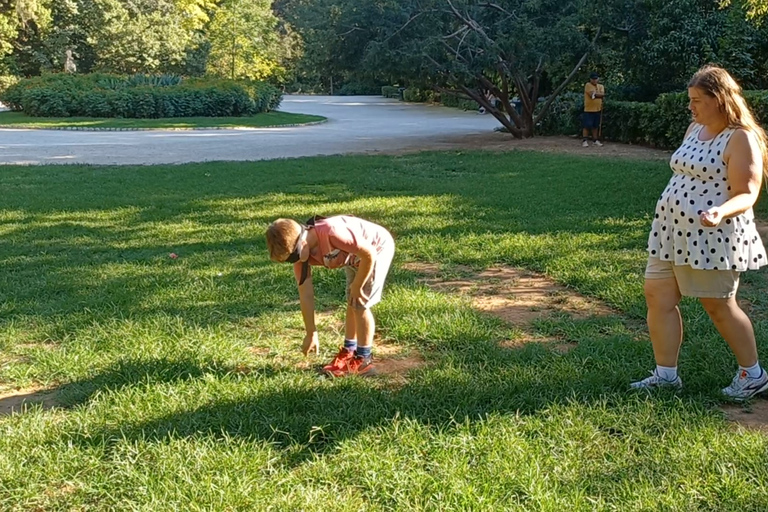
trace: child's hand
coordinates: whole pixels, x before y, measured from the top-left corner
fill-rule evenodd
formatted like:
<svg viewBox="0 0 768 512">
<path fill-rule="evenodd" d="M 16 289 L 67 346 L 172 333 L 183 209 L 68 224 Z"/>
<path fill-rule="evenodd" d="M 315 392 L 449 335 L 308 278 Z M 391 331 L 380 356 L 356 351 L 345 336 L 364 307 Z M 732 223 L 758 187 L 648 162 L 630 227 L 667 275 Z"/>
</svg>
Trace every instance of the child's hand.
<svg viewBox="0 0 768 512">
<path fill-rule="evenodd" d="M 319 354 L 319 340 L 317 332 L 313 332 L 305 336 L 302 346 L 302 351 L 305 356 L 309 355 L 310 352 L 314 352 L 315 356 Z"/>
<path fill-rule="evenodd" d="M 364 306 L 367 301 L 369 300 L 369 296 L 363 291 L 361 287 L 352 286 L 350 289 L 349 298 L 350 305 L 355 306 Z"/>
</svg>

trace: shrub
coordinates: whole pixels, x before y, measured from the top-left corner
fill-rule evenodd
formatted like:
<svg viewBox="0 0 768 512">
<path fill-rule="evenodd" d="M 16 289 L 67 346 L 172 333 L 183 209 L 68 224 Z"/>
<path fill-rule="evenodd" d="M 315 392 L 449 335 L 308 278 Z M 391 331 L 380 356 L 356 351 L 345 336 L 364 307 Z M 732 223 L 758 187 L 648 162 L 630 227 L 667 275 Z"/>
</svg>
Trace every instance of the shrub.
<svg viewBox="0 0 768 512">
<path fill-rule="evenodd" d="M 479 108 L 479 104 L 475 101 L 469 98 L 461 97 L 457 95 L 453 94 L 441 94 L 441 103 L 445 106 L 457 108 L 464 110 L 476 110 Z"/>
<path fill-rule="evenodd" d="M 602 127 L 603 131 L 610 139 L 626 143 L 653 144 L 659 144 L 661 135 L 656 133 L 655 128 L 660 125 L 657 123 L 659 107 L 653 103 L 622 101 L 615 101 L 610 103 L 610 107 L 605 110 L 603 114 Z"/>
<path fill-rule="evenodd" d="M 580 130 L 580 114 L 583 109 L 583 94 L 568 92 L 560 95 L 551 103 L 547 116 L 544 119 L 536 128 L 536 134 L 547 135 L 574 134 Z M 537 104 L 540 107 L 542 103 Z"/>
<path fill-rule="evenodd" d="M 87 75 L 55 74 L 20 81 L 0 94 L 0 100 L 14 110 L 38 117 L 113 117 L 136 118 L 238 116 L 255 114 L 276 109 L 282 100 L 282 92 L 272 85 L 264 82 L 241 82 L 223 79 L 201 78 L 185 80 L 173 75 L 156 76 L 136 75 L 132 77 L 98 74 Z"/>
<path fill-rule="evenodd" d="M 360 95 L 378 95 L 382 87 L 374 84 L 357 82 L 353 82 L 351 83 L 346 83 L 336 91 L 337 95 L 345 96 Z"/>
<path fill-rule="evenodd" d="M 407 102 L 426 102 L 430 103 L 439 101 L 440 97 L 440 94 L 433 90 L 429 89 L 418 89 L 420 88 L 408 87 L 403 92 L 403 100 Z"/>
<path fill-rule="evenodd" d="M 386 98 L 391 98 L 400 99 L 400 88 L 396 86 L 381 86 L 381 92 L 382 96 Z"/>
<path fill-rule="evenodd" d="M 621 142 L 647 144 L 663 148 L 674 148 L 679 147 L 691 119 L 687 106 L 688 100 L 687 92 L 661 94 L 654 102 L 607 101 L 603 117 L 603 134 L 607 139 Z M 564 134 L 569 135 L 579 133 L 581 129 L 580 118 L 583 107 L 583 95 L 579 93 L 566 93 L 557 98 L 553 103 L 550 113 L 537 129 L 537 133 L 549 135 L 554 134 Z M 754 90 L 743 93 L 758 122 L 764 125 L 768 124 L 768 91 Z"/>
</svg>

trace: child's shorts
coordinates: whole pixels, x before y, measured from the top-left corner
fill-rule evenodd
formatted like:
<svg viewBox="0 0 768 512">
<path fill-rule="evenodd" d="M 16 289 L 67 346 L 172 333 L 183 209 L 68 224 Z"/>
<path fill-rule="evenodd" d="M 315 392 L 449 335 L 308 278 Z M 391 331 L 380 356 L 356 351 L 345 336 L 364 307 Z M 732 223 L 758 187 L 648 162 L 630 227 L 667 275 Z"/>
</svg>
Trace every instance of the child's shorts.
<svg viewBox="0 0 768 512">
<path fill-rule="evenodd" d="M 670 261 L 663 261 L 655 257 L 649 257 L 645 273 L 646 280 L 655 279 L 675 278 L 677 282 L 681 295 L 700 298 L 729 298 L 735 295 L 739 286 L 740 272 L 732 270 L 707 270 L 695 269 L 687 265 L 675 265 Z"/>
<path fill-rule="evenodd" d="M 357 304 L 353 306 L 357 309 L 367 309 L 377 304 L 381 301 L 384 284 L 394 256 L 395 247 L 394 240 L 391 238 L 377 255 L 370 277 L 363 286 L 363 291 L 368 297 L 368 299 L 363 305 Z M 349 302 L 349 294 L 351 285 L 357 274 L 357 268 L 350 266 L 345 266 L 346 280 L 346 297 Z"/>
</svg>

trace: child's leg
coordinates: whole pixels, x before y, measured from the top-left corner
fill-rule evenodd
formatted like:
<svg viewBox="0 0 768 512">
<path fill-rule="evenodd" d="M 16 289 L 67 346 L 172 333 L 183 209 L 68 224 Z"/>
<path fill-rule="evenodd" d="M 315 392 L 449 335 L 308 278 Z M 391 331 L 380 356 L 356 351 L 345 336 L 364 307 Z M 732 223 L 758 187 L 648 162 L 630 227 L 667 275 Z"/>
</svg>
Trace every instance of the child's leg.
<svg viewBox="0 0 768 512">
<path fill-rule="evenodd" d="M 375 331 L 375 321 L 371 311 L 368 307 L 363 309 L 353 309 L 356 326 L 356 335 L 358 342 L 358 347 L 371 347 L 373 343 L 373 339 Z"/>
<path fill-rule="evenodd" d="M 346 314 L 345 321 L 345 339 L 352 340 L 357 340 L 356 319 L 355 309 L 351 305 L 347 304 Z"/>
<path fill-rule="evenodd" d="M 357 328 L 356 313 L 354 308 L 348 304 L 347 306 L 345 322 L 345 334 L 344 347 L 348 350 L 355 351 L 357 348 L 357 339 L 358 341 Z"/>
</svg>

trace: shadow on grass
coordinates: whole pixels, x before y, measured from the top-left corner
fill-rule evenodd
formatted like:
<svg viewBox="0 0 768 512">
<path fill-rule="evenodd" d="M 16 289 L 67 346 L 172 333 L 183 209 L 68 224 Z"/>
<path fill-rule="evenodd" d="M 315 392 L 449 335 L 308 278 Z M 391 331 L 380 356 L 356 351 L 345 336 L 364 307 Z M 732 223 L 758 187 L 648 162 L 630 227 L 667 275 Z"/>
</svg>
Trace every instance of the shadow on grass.
<svg viewBox="0 0 768 512">
<path fill-rule="evenodd" d="M 428 353 L 433 363 L 411 373 L 406 383 L 395 385 L 383 378 L 352 378 L 332 380 L 301 380 L 281 379 L 271 382 L 269 390 L 254 391 L 246 398 L 218 400 L 195 409 L 160 416 L 152 421 L 120 425 L 67 436 L 84 445 L 111 445 L 125 440 L 163 442 L 178 438 L 203 436 L 219 439 L 236 437 L 267 442 L 282 448 L 291 447 L 288 464 L 298 464 L 372 428 L 387 427 L 395 417 L 411 419 L 438 429 L 460 422 L 480 420 L 491 414 L 536 414 L 557 404 L 580 403 L 589 406 L 608 399 L 620 402 L 626 400 L 626 376 L 620 371 L 606 372 L 605 365 L 620 364 L 628 353 L 637 352 L 637 344 L 624 339 L 600 339 L 582 343 L 567 354 L 561 354 L 537 343 L 510 349 L 491 342 L 442 348 Z M 157 372 L 147 367 L 153 378 L 172 379 L 195 378 L 205 371 L 172 365 Z M 92 379 L 86 386 L 102 385 L 123 374 L 122 370 Z M 270 379 L 277 375 L 268 371 L 257 377 Z M 592 360 L 597 351 L 602 351 L 600 362 Z"/>
</svg>

